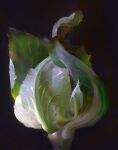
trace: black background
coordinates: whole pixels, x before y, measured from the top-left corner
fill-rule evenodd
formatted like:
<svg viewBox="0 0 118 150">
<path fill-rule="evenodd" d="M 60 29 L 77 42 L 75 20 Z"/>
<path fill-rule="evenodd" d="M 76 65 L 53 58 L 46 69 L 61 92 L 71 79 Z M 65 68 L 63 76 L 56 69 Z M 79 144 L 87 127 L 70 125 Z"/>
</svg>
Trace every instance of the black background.
<svg viewBox="0 0 118 150">
<path fill-rule="evenodd" d="M 88 128 L 84 129 L 77 129 L 74 140 L 72 144 L 72 150 L 105 150 L 118 150 L 118 98 L 117 94 L 118 84 L 118 69 L 117 64 L 118 52 L 117 54 L 118 46 L 118 4 L 117 0 L 41 0 L 43 1 L 37 0 L 8 0 L 0 0 L 0 150 L 51 150 L 52 148 L 47 138 L 47 135 L 44 131 L 31 129 L 26 128 L 15 119 L 13 111 L 13 102 L 10 95 L 9 82 L 9 76 L 8 65 L 9 61 L 8 50 L 8 39 L 7 37 L 8 27 L 13 27 L 17 29 L 25 31 L 35 35 L 39 37 L 46 37 L 51 38 L 51 32 L 53 25 L 60 17 L 67 16 L 73 12 L 79 9 L 83 11 L 85 17 L 83 21 L 74 34 L 74 38 L 73 41 L 77 44 L 84 45 L 89 51 L 92 55 L 93 67 L 94 69 L 103 81 L 106 87 L 108 93 L 109 99 L 109 110 L 106 116 L 98 123 L 93 127 Z"/>
</svg>

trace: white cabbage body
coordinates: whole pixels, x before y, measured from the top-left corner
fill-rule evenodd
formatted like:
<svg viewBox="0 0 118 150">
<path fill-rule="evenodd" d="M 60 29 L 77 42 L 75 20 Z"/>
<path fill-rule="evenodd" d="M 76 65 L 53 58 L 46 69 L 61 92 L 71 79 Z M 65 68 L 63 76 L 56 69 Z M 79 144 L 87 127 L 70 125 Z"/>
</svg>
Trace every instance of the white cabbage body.
<svg viewBox="0 0 118 150">
<path fill-rule="evenodd" d="M 36 77 L 37 71 L 37 69 L 30 69 L 30 70 L 23 82 L 20 88 L 20 91 L 18 96 L 16 97 L 14 107 L 14 113 L 17 119 L 27 127 L 31 127 L 34 128 L 39 129 L 41 128 L 41 124 L 40 123 L 37 119 L 35 112 L 34 97 L 34 90 L 33 92 L 34 81 Z M 16 77 L 15 72 L 14 65 L 11 59 L 10 58 L 9 71 L 10 79 L 11 89 L 13 88 Z"/>
<path fill-rule="evenodd" d="M 61 116 L 60 111 L 58 113 L 58 109 L 61 110 L 59 106 L 57 108 L 55 101 L 60 101 L 59 104 L 63 105 L 66 108 L 62 110 L 62 115 L 64 111 L 65 113 L 67 108 L 68 112 L 73 112 L 73 117 L 71 113 L 70 121 L 76 118 L 78 113 L 77 114 L 78 110 L 82 107 L 83 103 L 83 95 L 80 89 L 79 84 L 79 80 L 73 91 L 72 91 L 71 87 L 71 83 L 68 70 L 57 66 L 53 63 L 50 57 L 48 57 L 43 61 L 34 69 L 30 69 L 27 75 L 22 83 L 20 88 L 19 95 L 16 97 L 14 107 L 14 112 L 17 119 L 27 127 L 31 127 L 37 129 L 43 128 L 44 130 L 48 130 L 45 124 L 42 120 L 42 118 L 40 114 L 40 106 L 37 104 L 41 104 L 40 101 L 42 101 L 41 97 L 43 96 L 43 103 L 48 103 L 49 106 L 47 114 L 49 117 L 49 122 L 53 123 L 58 129 L 58 120 Z M 42 76 L 43 77 L 43 81 L 40 80 L 39 90 L 42 85 L 42 91 L 39 96 L 39 100 L 38 98 L 39 103 L 36 100 L 35 90 L 36 86 L 36 79 L 38 76 L 38 74 L 42 74 L 43 72 L 45 76 L 40 75 L 39 78 Z M 57 95 L 56 99 L 50 102 L 51 96 L 48 92 L 48 91 L 43 90 L 45 89 L 43 82 L 44 83 L 46 82 L 48 87 L 49 91 L 51 90 L 54 95 L 52 95 L 52 98 L 55 94 L 59 94 L 59 98 Z M 65 122 L 67 122 L 67 116 L 62 116 L 65 118 Z M 11 77 L 10 79 L 11 83 L 13 80 Z M 12 73 L 13 74 L 15 74 L 15 72 Z M 56 113 L 54 116 L 54 112 Z M 10 70 L 10 75 L 11 73 L 11 71 Z M 16 71 L 14 70 L 12 70 L 12 71 Z"/>
<path fill-rule="evenodd" d="M 28 74 L 22 84 L 20 90 L 19 94 L 16 98 L 14 106 L 14 112 L 17 119 L 27 127 L 31 127 L 33 128 L 40 129 L 41 127 L 41 125 L 37 118 L 35 109 L 34 100 L 34 91 L 33 89 L 34 85 L 34 81 L 36 77 L 36 75 L 37 73 L 35 69 L 30 69 L 30 70 Z"/>
</svg>

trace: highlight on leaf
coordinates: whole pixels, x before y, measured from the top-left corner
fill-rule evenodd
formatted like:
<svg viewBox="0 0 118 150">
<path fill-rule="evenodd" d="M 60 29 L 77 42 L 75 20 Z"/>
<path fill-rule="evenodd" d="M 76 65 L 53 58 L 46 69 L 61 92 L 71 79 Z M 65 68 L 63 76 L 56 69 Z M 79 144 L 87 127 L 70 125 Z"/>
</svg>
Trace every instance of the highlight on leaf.
<svg viewBox="0 0 118 150">
<path fill-rule="evenodd" d="M 68 17 L 64 17 L 58 20 L 53 27 L 52 34 L 52 36 L 53 38 L 57 36 L 58 37 L 63 39 L 64 37 L 65 39 L 66 34 L 70 31 L 76 26 L 78 26 L 81 21 L 82 21 L 83 17 L 83 13 L 80 11 L 76 11 L 78 12 L 73 13 Z"/>
</svg>

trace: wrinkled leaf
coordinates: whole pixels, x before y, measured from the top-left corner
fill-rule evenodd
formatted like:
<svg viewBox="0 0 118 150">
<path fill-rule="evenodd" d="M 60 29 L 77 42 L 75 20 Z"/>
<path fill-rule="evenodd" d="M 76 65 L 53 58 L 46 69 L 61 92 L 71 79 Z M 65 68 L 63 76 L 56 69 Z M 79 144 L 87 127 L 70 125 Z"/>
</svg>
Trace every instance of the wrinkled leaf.
<svg viewBox="0 0 118 150">
<path fill-rule="evenodd" d="M 91 55 L 87 53 L 86 49 L 84 47 L 74 46 L 71 45 L 69 46 L 73 48 L 73 52 L 75 52 L 75 56 L 79 58 L 83 63 L 90 67 L 92 67 L 92 64 L 90 60 L 91 59 Z"/>
</svg>

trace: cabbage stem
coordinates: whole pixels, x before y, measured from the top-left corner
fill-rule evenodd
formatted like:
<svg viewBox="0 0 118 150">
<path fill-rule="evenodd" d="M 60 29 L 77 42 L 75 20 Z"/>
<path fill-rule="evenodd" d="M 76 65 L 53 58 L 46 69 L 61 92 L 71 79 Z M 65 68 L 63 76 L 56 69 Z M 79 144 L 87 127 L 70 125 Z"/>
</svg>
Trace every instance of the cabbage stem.
<svg viewBox="0 0 118 150">
<path fill-rule="evenodd" d="M 48 137 L 52 145 L 54 150 L 70 150 L 72 141 L 73 139 L 73 134 L 65 139 L 66 138 L 63 138 L 61 133 L 63 132 L 59 131 L 57 132 L 56 132 L 52 134 L 48 134 Z"/>
</svg>

